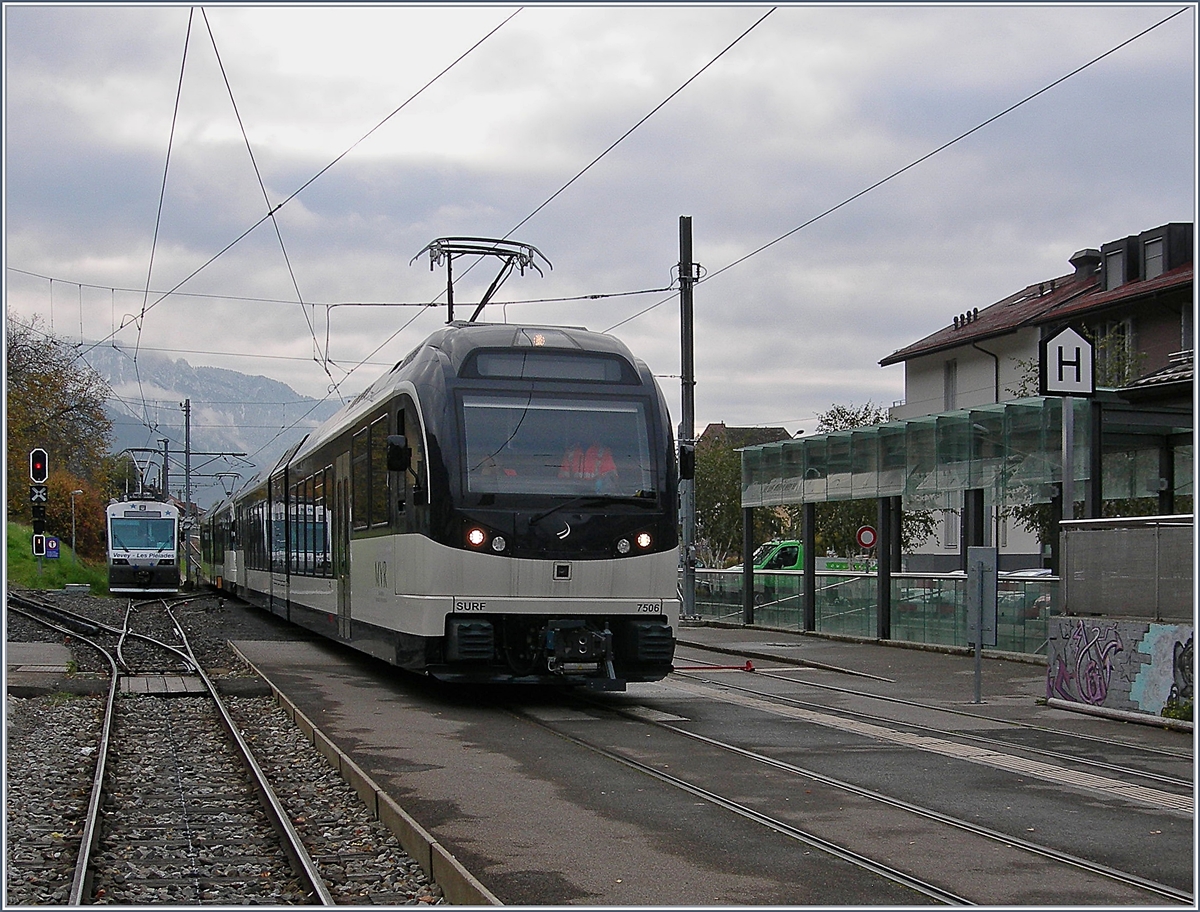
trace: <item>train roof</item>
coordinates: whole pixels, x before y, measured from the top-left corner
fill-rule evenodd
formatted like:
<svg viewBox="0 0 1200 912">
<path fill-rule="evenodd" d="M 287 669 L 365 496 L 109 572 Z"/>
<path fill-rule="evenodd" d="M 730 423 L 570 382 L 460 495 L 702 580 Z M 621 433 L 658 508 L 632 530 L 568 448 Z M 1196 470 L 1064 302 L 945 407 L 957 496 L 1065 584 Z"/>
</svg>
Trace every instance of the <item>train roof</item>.
<svg viewBox="0 0 1200 912">
<path fill-rule="evenodd" d="M 515 324 L 472 323 L 456 321 L 428 336 L 391 369 L 314 431 L 281 461 L 279 465 L 297 455 L 305 454 L 338 433 L 360 413 L 369 410 L 376 401 L 394 391 L 404 370 L 424 357 L 439 360 L 444 357 L 455 375 L 473 352 L 483 349 L 536 348 L 552 350 L 602 353 L 622 357 L 639 375 L 648 376 L 648 371 L 623 342 L 613 336 L 579 327 Z M 263 474 L 272 474 L 278 466 Z"/>
<path fill-rule="evenodd" d="M 626 346 L 618 338 L 581 327 L 507 324 L 488 324 L 455 322 L 430 336 L 397 366 L 402 366 L 423 347 L 437 348 L 445 352 L 457 373 L 470 354 L 480 349 L 497 348 L 537 348 L 617 354 L 636 366 L 637 360 Z"/>
</svg>

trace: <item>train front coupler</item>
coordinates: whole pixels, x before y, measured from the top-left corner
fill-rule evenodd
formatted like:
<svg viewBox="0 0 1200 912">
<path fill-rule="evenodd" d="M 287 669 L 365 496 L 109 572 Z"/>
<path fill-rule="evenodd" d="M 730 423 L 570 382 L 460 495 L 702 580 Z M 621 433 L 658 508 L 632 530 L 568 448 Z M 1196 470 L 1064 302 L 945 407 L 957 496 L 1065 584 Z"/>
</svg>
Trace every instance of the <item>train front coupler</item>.
<svg viewBox="0 0 1200 912">
<path fill-rule="evenodd" d="M 607 627 L 602 631 L 595 630 L 579 619 L 553 619 L 548 621 L 544 633 L 544 650 L 548 671 L 554 674 L 567 675 L 591 674 L 609 681 L 616 681 L 613 665 L 613 634 Z"/>
</svg>

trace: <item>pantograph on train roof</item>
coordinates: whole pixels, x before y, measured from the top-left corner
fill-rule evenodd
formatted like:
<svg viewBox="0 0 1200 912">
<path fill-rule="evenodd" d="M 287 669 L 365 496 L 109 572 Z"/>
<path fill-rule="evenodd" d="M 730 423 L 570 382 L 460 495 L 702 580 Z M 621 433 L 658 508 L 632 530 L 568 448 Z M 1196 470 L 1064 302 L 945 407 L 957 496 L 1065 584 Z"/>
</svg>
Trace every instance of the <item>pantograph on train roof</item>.
<svg viewBox="0 0 1200 912">
<path fill-rule="evenodd" d="M 513 270 L 518 269 L 523 276 L 526 268 L 530 268 L 544 275 L 537 263 L 538 257 L 552 270 L 552 265 L 542 252 L 532 245 L 505 239 L 460 236 L 434 239 L 414 257 L 410 264 L 428 252 L 430 257 L 430 269 L 445 262 L 447 273 L 447 291 L 448 323 L 454 322 L 454 293 L 453 260 L 457 257 L 467 255 L 480 257 L 489 256 L 503 260 L 499 271 L 477 305 L 468 322 L 474 322 Z"/>
</svg>

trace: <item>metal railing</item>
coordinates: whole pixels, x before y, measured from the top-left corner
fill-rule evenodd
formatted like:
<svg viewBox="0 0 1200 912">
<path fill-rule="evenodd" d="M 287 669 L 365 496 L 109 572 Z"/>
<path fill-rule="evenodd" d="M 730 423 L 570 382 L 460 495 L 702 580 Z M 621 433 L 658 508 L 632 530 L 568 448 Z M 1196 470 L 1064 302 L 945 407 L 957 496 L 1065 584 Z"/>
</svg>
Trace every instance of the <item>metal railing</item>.
<svg viewBox="0 0 1200 912">
<path fill-rule="evenodd" d="M 969 646 L 967 631 L 966 574 L 891 574 L 891 639 L 908 642 L 964 647 Z M 1059 577 L 1000 573 L 998 583 L 998 625 L 996 650 L 1030 654 L 1046 654 L 1050 614 L 1059 611 Z M 878 598 L 876 574 L 818 570 L 816 577 L 816 632 L 873 638 L 877 635 Z M 755 571 L 754 625 L 789 630 L 804 630 L 803 574 L 799 571 Z M 696 615 L 703 620 L 740 624 L 743 620 L 742 570 L 696 570 Z"/>
</svg>

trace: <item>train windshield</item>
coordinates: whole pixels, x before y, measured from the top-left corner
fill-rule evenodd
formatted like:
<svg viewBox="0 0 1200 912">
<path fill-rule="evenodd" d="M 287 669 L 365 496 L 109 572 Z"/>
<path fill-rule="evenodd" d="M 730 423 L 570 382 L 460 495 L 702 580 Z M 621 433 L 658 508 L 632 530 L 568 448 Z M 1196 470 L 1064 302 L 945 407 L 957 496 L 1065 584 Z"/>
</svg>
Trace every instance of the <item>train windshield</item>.
<svg viewBox="0 0 1200 912">
<path fill-rule="evenodd" d="M 170 518 L 130 518 L 112 517 L 110 524 L 110 534 L 113 550 L 166 550 L 175 548 L 175 521 Z"/>
<path fill-rule="evenodd" d="M 561 398 L 536 394 L 467 394 L 462 396 L 467 484 L 469 491 L 477 493 L 632 496 L 655 490 L 645 403 L 639 400 Z"/>
</svg>

